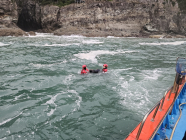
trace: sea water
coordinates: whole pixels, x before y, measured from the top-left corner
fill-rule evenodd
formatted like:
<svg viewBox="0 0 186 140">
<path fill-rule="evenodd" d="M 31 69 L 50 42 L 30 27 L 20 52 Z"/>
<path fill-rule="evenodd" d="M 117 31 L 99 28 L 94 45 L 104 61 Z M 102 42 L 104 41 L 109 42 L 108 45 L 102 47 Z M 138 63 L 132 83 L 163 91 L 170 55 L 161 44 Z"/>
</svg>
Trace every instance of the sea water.
<svg viewBox="0 0 186 140">
<path fill-rule="evenodd" d="M 51 34 L 39 34 L 38 32 L 36 36 L 14 37 L 0 37 L 0 139 L 4 140 L 7 139 L 18 139 L 23 140 L 28 139 L 41 140 L 39 139 L 66 140 L 122 140 L 134 129 L 151 107 L 163 97 L 164 93 L 169 87 L 173 85 L 175 74 L 175 65 L 177 57 L 185 57 L 186 51 L 186 39 L 160 39 L 138 38 L 121 38 L 109 37 L 105 38 L 97 37 L 92 38 L 77 35 L 67 36 L 55 36 Z M 80 75 L 81 66 L 86 64 L 89 69 L 101 69 L 104 63 L 108 64 L 108 73 Z"/>
</svg>

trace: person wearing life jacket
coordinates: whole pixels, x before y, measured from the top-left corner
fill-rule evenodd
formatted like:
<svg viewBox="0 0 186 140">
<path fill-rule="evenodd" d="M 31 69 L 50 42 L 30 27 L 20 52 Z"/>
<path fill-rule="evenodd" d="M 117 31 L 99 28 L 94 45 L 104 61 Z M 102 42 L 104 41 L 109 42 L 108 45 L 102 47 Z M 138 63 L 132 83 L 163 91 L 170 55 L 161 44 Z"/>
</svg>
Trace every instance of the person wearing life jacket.
<svg viewBox="0 0 186 140">
<path fill-rule="evenodd" d="M 108 66 L 109 65 L 105 64 L 104 63 L 102 71 L 105 73 L 106 71 L 107 73 L 107 68 Z"/>
<path fill-rule="evenodd" d="M 89 70 L 90 73 L 94 73 L 105 72 L 103 73 L 107 72 L 107 69 L 108 65 L 106 64 L 104 64 L 103 67 L 102 71 L 99 69 L 93 70 Z"/>
<path fill-rule="evenodd" d="M 81 74 L 87 74 L 89 71 L 87 67 L 85 66 L 87 65 L 83 65 L 82 67 Z"/>
</svg>

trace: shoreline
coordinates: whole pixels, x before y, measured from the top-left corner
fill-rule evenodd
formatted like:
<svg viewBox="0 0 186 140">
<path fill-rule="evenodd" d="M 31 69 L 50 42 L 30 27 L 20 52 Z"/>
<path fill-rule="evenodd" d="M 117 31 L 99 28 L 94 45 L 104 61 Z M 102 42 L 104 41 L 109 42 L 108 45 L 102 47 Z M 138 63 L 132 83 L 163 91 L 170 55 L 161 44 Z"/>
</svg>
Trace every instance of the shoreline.
<svg viewBox="0 0 186 140">
<path fill-rule="evenodd" d="M 110 37 L 117 38 L 117 37 L 122 38 L 157 38 L 186 38 L 186 36 L 180 34 L 170 33 L 171 34 L 163 33 L 151 33 L 145 34 L 141 33 L 137 35 L 136 34 L 132 35 L 124 35 L 122 32 L 114 31 L 110 33 L 106 31 L 90 30 L 80 30 L 82 31 L 78 30 L 70 31 L 60 29 L 52 32 L 51 31 L 47 32 L 46 30 L 39 30 L 26 32 L 19 28 L 0 28 L 0 37 L 9 36 L 16 36 L 14 37 L 23 36 L 36 36 L 37 33 L 45 33 L 52 34 L 58 36 L 76 36 L 93 37 L 102 37 L 106 38 Z"/>
<path fill-rule="evenodd" d="M 72 35 L 72 34 L 85 36 L 88 37 L 106 37 L 110 36 L 119 37 L 129 37 L 152 38 L 186 38 L 186 32 L 185 34 L 186 25 L 185 23 L 186 19 L 186 15 L 179 9 L 179 5 L 176 5 L 173 7 L 167 3 L 155 2 L 149 1 L 145 1 L 137 3 L 133 1 L 116 1 L 114 0 L 110 2 L 96 1 L 98 2 L 89 2 L 78 4 L 73 4 L 67 5 L 63 7 L 59 7 L 54 5 L 40 5 L 38 2 L 31 0 L 26 1 L 21 4 L 17 1 L 12 2 L 9 0 L 4 0 L 0 9 L 4 9 L 1 14 L 0 19 L 0 36 L 26 36 L 33 35 L 37 32 L 46 33 L 53 33 L 58 36 L 65 35 Z M 5 5 L 12 5 L 9 7 L 3 6 Z M 31 31 L 28 33 L 25 31 Z"/>
</svg>

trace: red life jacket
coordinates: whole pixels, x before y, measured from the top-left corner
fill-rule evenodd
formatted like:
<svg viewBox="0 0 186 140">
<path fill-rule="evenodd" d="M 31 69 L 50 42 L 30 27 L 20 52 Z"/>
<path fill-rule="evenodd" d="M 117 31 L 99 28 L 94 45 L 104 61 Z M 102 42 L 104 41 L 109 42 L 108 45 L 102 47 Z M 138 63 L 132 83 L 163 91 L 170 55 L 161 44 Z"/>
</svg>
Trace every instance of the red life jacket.
<svg viewBox="0 0 186 140">
<path fill-rule="evenodd" d="M 90 71 L 88 69 L 84 70 L 83 68 L 81 71 L 81 74 L 86 74 Z"/>
<path fill-rule="evenodd" d="M 107 69 L 102 69 L 102 70 L 104 73 L 107 72 Z"/>
</svg>

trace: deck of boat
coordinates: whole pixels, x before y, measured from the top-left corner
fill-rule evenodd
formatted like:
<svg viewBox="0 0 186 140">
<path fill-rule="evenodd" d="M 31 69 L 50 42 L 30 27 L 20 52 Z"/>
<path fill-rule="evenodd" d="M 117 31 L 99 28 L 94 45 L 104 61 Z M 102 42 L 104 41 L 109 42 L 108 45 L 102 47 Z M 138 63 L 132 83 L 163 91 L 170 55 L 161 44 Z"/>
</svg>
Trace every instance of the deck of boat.
<svg viewBox="0 0 186 140">
<path fill-rule="evenodd" d="M 186 105 L 182 105 L 184 106 L 182 111 L 182 115 L 180 121 L 179 121 L 177 126 L 175 130 L 175 132 L 173 136 L 173 140 L 182 140 L 184 136 L 186 129 L 186 118 L 185 120 L 186 116 Z"/>
<path fill-rule="evenodd" d="M 152 138 L 153 133 L 155 132 L 162 122 L 162 119 L 163 121 L 165 117 L 172 104 L 174 99 L 175 93 L 171 93 L 171 95 L 169 100 L 167 100 L 170 92 L 171 92 L 171 90 L 166 94 L 165 98 L 164 103 L 161 111 L 158 110 L 158 111 L 154 120 L 155 121 L 151 121 L 152 118 L 155 111 L 155 109 L 149 114 L 144 124 L 143 129 L 142 129 L 138 140 L 150 140 L 148 139 Z M 141 124 L 140 122 L 137 127 L 131 132 L 125 140 L 136 140 L 136 138 L 139 128 Z M 184 82 L 179 86 L 178 93 L 179 93 L 184 85 L 185 82 Z M 184 138 L 182 137 L 184 136 L 182 136 L 185 132 L 184 130 L 180 137 Z M 173 136 L 176 137 L 176 135 L 179 135 L 179 133 Z M 184 121 L 186 122 L 183 118 L 185 117 L 182 117 L 183 120 Z M 184 112 L 185 114 L 186 116 L 186 111 Z M 180 130 L 175 130 L 179 132 Z M 180 140 L 178 139 L 174 138 L 176 139 L 174 140 Z M 161 102 L 162 104 L 162 100 L 163 100 L 162 98 Z M 182 123 L 179 124 L 182 125 Z M 179 128 L 181 129 L 181 127 Z M 171 132 L 170 133 L 171 135 Z"/>
<path fill-rule="evenodd" d="M 177 125 L 172 139 L 175 140 L 182 140 L 184 136 L 186 129 L 186 104 L 185 104 L 181 106 L 182 110 L 181 118 L 180 119 Z M 186 99 L 186 90 L 184 93 L 184 99 Z M 180 112 L 177 114 L 180 115 Z M 186 103 L 186 100 L 185 101 Z"/>
</svg>

